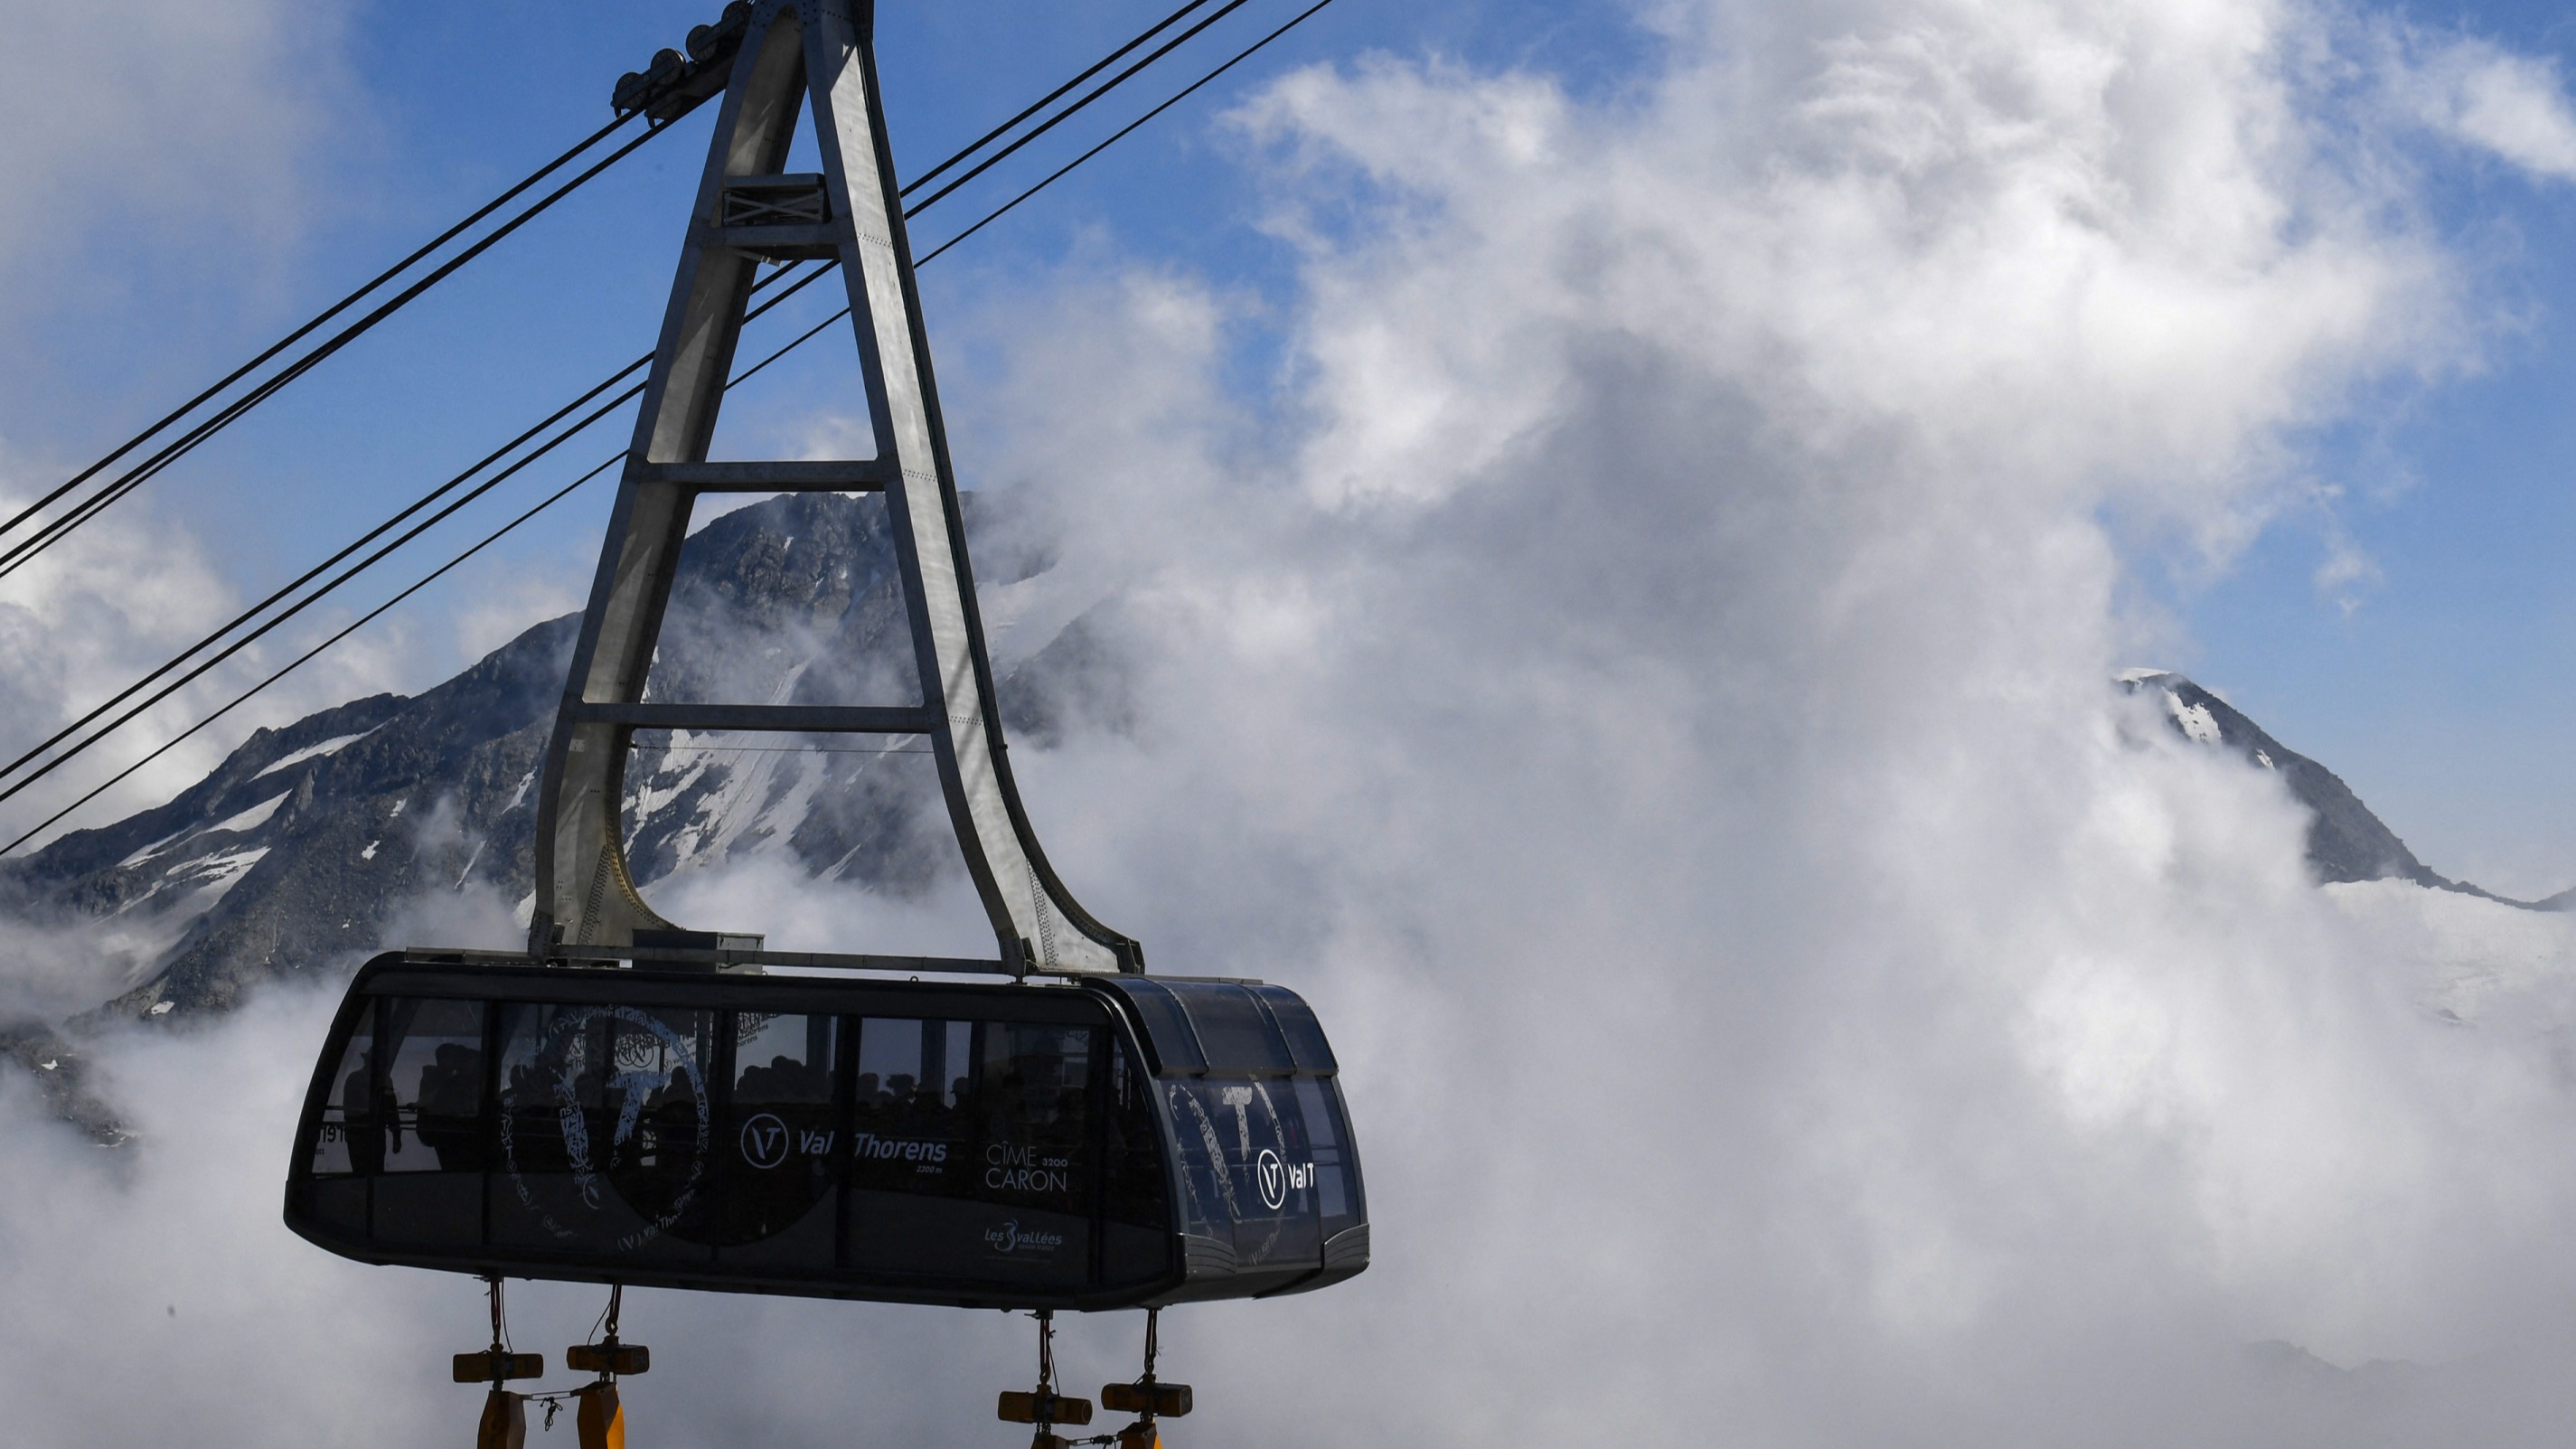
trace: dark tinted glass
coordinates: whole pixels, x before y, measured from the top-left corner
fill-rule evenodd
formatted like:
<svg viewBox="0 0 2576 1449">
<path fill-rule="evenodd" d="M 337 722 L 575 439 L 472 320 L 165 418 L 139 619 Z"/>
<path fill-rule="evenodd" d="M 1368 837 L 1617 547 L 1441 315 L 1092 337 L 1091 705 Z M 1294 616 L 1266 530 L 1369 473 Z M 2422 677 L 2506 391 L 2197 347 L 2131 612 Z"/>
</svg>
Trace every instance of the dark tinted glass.
<svg viewBox="0 0 2576 1449">
<path fill-rule="evenodd" d="M 1325 1238 L 1356 1224 L 1362 1215 L 1355 1156 L 1346 1150 L 1335 1085 L 1331 1080 L 1299 1079 L 1294 1085 L 1315 1163 L 1317 1205 Z"/>
<path fill-rule="evenodd" d="M 1090 1276 L 1096 1148 L 1092 1104 L 1096 1027 L 985 1020 L 967 1022 L 868 1019 L 863 1023 L 858 1076 L 863 1101 L 874 1083 L 875 1116 L 862 1113 L 854 1135 L 848 1241 L 852 1262 L 860 1267 L 932 1280 L 1076 1286 Z M 945 1092 L 921 1085 L 946 1079 Z"/>
<path fill-rule="evenodd" d="M 1169 1207 L 1163 1151 L 1152 1100 L 1153 1082 L 1114 1037 L 1110 1043 L 1107 1082 L 1104 1212 L 1111 1221 L 1160 1230 L 1169 1227 Z"/>
<path fill-rule="evenodd" d="M 371 1000 L 357 1012 L 352 1035 L 326 1078 L 319 1123 L 308 1165 L 314 1174 L 374 1173 L 381 1170 L 384 1142 L 375 1122 L 373 1071 L 375 1005 Z"/>
<path fill-rule="evenodd" d="M 1180 983 L 1170 987 L 1186 1007 L 1212 1072 L 1285 1072 L 1293 1068 L 1284 1040 L 1249 990 L 1233 983 Z"/>
<path fill-rule="evenodd" d="M 1092 993 L 837 986 L 564 973 L 561 978 L 503 970 L 496 990 L 605 998 L 588 1002 L 448 999 L 455 978 L 396 977 L 372 1000 L 363 974 L 345 1032 L 326 1046 L 286 1211 L 290 1226 L 350 1256 L 453 1270 L 999 1305 L 1135 1303 L 1173 1284 L 1187 1262 L 1194 1294 L 1229 1296 L 1293 1287 L 1315 1267 L 1317 1229 L 1360 1220 L 1356 1166 L 1329 1079 L 1278 1080 L 1306 1057 L 1307 1014 L 1235 983 L 1152 984 L 1135 995 L 1161 1004 L 1165 1030 L 1200 1060 L 1197 1005 L 1225 1065 L 1220 1080 L 1165 1081 Z M 907 1007 L 951 1016 L 868 1016 Z"/>
<path fill-rule="evenodd" d="M 768 1239 L 805 1220 L 831 1196 L 838 1129 L 835 1019 L 829 1015 L 743 1013 L 733 1014 L 735 1043 L 732 1088 L 719 1155 L 727 1168 L 722 1194 L 725 1243 L 740 1244 Z M 828 1226 L 820 1257 L 829 1261 Z"/>
<path fill-rule="evenodd" d="M 1204 1069 L 1206 1061 L 1187 1013 L 1179 1001 L 1163 983 L 1141 978 L 1123 978 L 1111 984 L 1136 1010 L 1158 1070 L 1165 1073 L 1187 1073 Z"/>
<path fill-rule="evenodd" d="M 979 1136 L 978 1195 L 990 1201 L 1077 1213 L 1088 1211 L 1090 1186 L 1089 1098 L 1093 1029 L 1049 1024 L 983 1022 L 978 1097 L 983 1130 Z"/>
<path fill-rule="evenodd" d="M 1300 997 L 1284 988 L 1272 986 L 1250 988 L 1270 1010 L 1286 1041 L 1298 1069 L 1310 1072 L 1334 1072 L 1337 1065 L 1315 1014 Z"/>
<path fill-rule="evenodd" d="M 385 1171 L 480 1171 L 487 1165 L 482 1106 L 485 1086 L 484 1003 L 469 1000 L 392 998 L 382 1002 L 392 1115 L 386 1131 Z"/>
<path fill-rule="evenodd" d="M 870 1017 L 860 1021 L 851 1166 L 852 1184 L 868 1190 L 963 1197 L 971 1180 L 965 1096 L 971 1062 L 972 1024 L 960 1021 Z"/>
<path fill-rule="evenodd" d="M 495 1240 L 594 1253 L 667 1254 L 670 1238 L 705 1241 L 714 1129 L 710 1091 L 716 1012 L 634 1006 L 512 1004 L 503 1009 L 497 1185 L 493 1194 Z"/>
<path fill-rule="evenodd" d="M 1100 1255 L 1103 1278 L 1113 1284 L 1148 1282 L 1163 1276 L 1172 1267 L 1172 1211 L 1165 1150 L 1156 1113 L 1156 1083 L 1119 1037 L 1109 1035 L 1104 1104 L 1104 1172 Z"/>
<path fill-rule="evenodd" d="M 1245 1270 L 1320 1265 L 1321 1238 L 1317 1221 L 1317 1164 L 1292 1083 L 1283 1081 L 1168 1080 L 1162 1083 L 1174 1118 L 1182 1170 L 1180 1187 L 1184 1232 L 1231 1246 L 1237 1266 Z"/>
</svg>

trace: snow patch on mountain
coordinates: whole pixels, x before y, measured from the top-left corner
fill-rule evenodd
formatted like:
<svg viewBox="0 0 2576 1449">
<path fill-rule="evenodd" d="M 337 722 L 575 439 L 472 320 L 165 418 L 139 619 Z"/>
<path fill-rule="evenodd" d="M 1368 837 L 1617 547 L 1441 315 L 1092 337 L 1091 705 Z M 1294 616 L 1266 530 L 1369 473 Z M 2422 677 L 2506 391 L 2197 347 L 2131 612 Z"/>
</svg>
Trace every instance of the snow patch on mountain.
<svg viewBox="0 0 2576 1449">
<path fill-rule="evenodd" d="M 2218 744 L 2222 734 L 2214 716 L 2205 706 L 2183 703 L 2172 691 L 2166 691 L 2165 696 L 2170 714 L 2186 737 L 2203 744 Z"/>
<path fill-rule="evenodd" d="M 269 854 L 270 847 L 261 846 L 225 850 L 198 860 L 171 867 L 167 873 L 204 897 L 200 908 L 210 908 L 235 886 L 252 869 Z"/>
<path fill-rule="evenodd" d="M 287 799 L 289 792 L 282 791 L 266 801 L 229 817 L 209 827 L 206 833 L 240 833 L 252 830 L 266 823 Z"/>
<path fill-rule="evenodd" d="M 362 731 L 332 738 L 290 753 L 269 764 L 258 773 L 263 777 L 307 760 L 329 756 L 364 738 L 374 731 Z"/>
<path fill-rule="evenodd" d="M 290 791 L 282 789 L 267 800 L 210 825 L 184 829 L 138 850 L 118 863 L 119 868 L 132 868 L 151 860 L 178 844 L 211 834 L 249 832 L 264 824 L 288 798 Z"/>
</svg>

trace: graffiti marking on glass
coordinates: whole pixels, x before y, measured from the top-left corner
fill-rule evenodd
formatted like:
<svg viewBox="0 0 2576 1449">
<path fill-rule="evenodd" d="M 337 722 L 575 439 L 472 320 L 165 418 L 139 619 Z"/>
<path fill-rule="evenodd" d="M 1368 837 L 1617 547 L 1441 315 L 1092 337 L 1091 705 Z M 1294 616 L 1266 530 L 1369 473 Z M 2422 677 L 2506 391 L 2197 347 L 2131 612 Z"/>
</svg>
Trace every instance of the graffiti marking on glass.
<svg viewBox="0 0 2576 1449">
<path fill-rule="evenodd" d="M 1022 1230 L 1018 1219 L 1011 1219 L 985 1231 L 984 1240 L 997 1251 L 1004 1254 L 1031 1253 L 1049 1257 L 1062 1247 L 1066 1239 L 1060 1234 L 1036 1230 Z"/>
<path fill-rule="evenodd" d="M 616 1239 L 615 1248 L 628 1251 L 668 1231 L 690 1207 L 705 1181 L 710 1110 L 708 1094 L 691 1045 L 650 1015 L 629 1006 L 566 1008 L 550 1023 L 538 1045 L 528 1077 L 505 1084 L 500 1119 L 503 1160 L 518 1198 L 557 1239 L 578 1236 L 578 1229 L 561 1224 L 539 1201 L 520 1167 L 513 1121 L 537 1090 L 550 1096 L 575 1192 L 584 1208 L 600 1211 L 604 1191 L 626 1201 L 611 1177 L 622 1168 L 661 1168 L 662 1135 L 641 1117 L 652 1097 L 682 1087 L 697 1121 L 685 1177 L 658 1214 L 646 1203 L 626 1203 L 647 1221 Z M 595 1074 L 592 1084 L 604 1100 L 612 1092 L 619 1102 L 607 1144 L 594 1144 L 580 1095 L 585 1076 Z M 622 1023 L 635 1031 L 613 1032 L 611 1058 L 600 1073 L 590 1059 L 590 1027 L 601 1022 Z"/>
<path fill-rule="evenodd" d="M 1236 1249 L 1242 1262 L 1260 1263 L 1281 1246 L 1288 1225 L 1304 1208 L 1291 1209 L 1291 1195 L 1312 1188 L 1318 1181 L 1311 1157 L 1302 1151 L 1303 1133 L 1293 1130 L 1267 1082 L 1194 1088 L 1178 1082 L 1167 1087 L 1176 1125 L 1185 1136 L 1195 1136 L 1208 1166 L 1206 1180 L 1219 1202 L 1204 1202 L 1198 1173 L 1183 1173 L 1181 1185 L 1199 1216 L 1262 1234 L 1257 1241 L 1237 1240 Z"/>
<path fill-rule="evenodd" d="M 1221 1089 L 1221 1103 L 1233 1110 L 1237 1132 L 1237 1156 L 1248 1157 L 1251 1153 L 1251 1129 L 1249 1117 L 1249 1108 L 1254 1099 L 1254 1088 L 1249 1086 L 1232 1086 Z"/>
<path fill-rule="evenodd" d="M 1212 1120 L 1200 1098 L 1180 1084 L 1174 1084 L 1169 1088 L 1176 1120 L 1180 1117 L 1182 1108 L 1186 1107 L 1193 1118 L 1197 1134 L 1211 1164 L 1215 1165 L 1214 1183 L 1224 1203 L 1226 1221 L 1239 1221 L 1242 1215 L 1235 1200 L 1231 1174 L 1223 1170 L 1226 1154 Z M 1193 1183 L 1185 1184 L 1193 1197 L 1196 1190 Z"/>
<path fill-rule="evenodd" d="M 986 1188 L 1016 1191 L 1061 1193 L 1068 1190 L 1070 1161 L 1066 1157 L 1042 1156 L 1034 1148 L 1006 1143 L 994 1143 L 986 1148 L 987 1171 L 984 1180 Z"/>
</svg>

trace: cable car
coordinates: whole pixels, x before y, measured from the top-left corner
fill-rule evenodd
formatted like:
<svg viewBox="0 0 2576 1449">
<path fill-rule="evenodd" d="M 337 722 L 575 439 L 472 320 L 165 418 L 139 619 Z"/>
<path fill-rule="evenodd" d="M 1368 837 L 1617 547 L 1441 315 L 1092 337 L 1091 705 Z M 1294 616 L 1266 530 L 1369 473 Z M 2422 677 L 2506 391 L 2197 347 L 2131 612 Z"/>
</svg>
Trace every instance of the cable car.
<svg viewBox="0 0 2576 1449">
<path fill-rule="evenodd" d="M 322 1248 L 363 1261 L 474 1273 L 489 1282 L 492 1346 L 454 1360 L 458 1381 L 488 1383 L 485 1442 L 513 1443 L 526 1401 L 505 1386 L 544 1370 L 508 1346 L 500 1285 L 509 1276 L 609 1283 L 608 1338 L 573 1355 L 607 1377 L 642 1370 L 643 1350 L 616 1338 L 618 1292 L 630 1284 L 1034 1310 L 1040 1319 L 1039 1385 L 999 1409 L 1047 1446 L 1091 1409 L 1054 1388 L 1051 1315 L 1059 1309 L 1146 1308 L 1145 1373 L 1110 1399 L 1141 1415 L 1119 1442 L 1152 1444 L 1155 1418 L 1187 1412 L 1190 1390 L 1155 1378 L 1156 1314 L 1167 1303 L 1312 1291 L 1362 1272 L 1370 1243 L 1359 1164 L 1325 1034 L 1299 996 L 1263 983 L 1146 977 L 1143 947 L 1083 909 L 1041 850 L 1008 757 L 872 48 L 873 0 L 742 0 L 616 89 L 614 105 L 663 122 L 718 96 L 718 116 L 537 788 L 526 952 L 393 951 L 360 969 L 324 1044 L 300 1119 L 284 1198 L 287 1225 Z M 625 837 L 626 767 L 637 732 L 913 737 L 926 743 L 971 886 L 995 934 L 992 959 L 780 954 L 754 936 L 688 930 L 659 915 L 637 887 Z M 704 495 L 852 492 L 882 496 L 915 666 L 902 700 L 852 705 L 789 697 L 720 702 L 655 690 L 652 669 L 683 542 Z M 745 324 L 809 283 L 836 272 L 862 377 L 866 457 L 711 461 L 714 432 L 735 368 Z M 785 173 L 806 117 L 816 171 Z M 615 1397 L 585 1400 L 585 1423 L 616 1421 Z"/>
<path fill-rule="evenodd" d="M 982 1307 L 1104 1309 L 1303 1292 L 1349 1278 L 1367 1266 L 1369 1233 L 1359 1166 L 1325 1034 L 1302 999 L 1277 985 L 1125 975 L 1056 986 L 537 966 L 521 958 L 390 952 L 361 969 L 335 1021 L 301 1113 L 287 1195 L 287 1225 L 329 1251 L 368 1262 L 517 1277 Z"/>
</svg>

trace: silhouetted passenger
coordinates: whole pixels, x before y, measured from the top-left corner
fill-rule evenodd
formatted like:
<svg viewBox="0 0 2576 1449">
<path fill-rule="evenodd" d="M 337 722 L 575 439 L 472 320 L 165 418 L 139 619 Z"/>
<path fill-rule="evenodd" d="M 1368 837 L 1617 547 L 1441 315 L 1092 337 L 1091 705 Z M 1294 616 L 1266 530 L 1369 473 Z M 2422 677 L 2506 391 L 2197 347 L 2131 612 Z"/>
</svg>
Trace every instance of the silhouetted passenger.
<svg viewBox="0 0 2576 1449">
<path fill-rule="evenodd" d="M 481 1051 L 451 1042 L 436 1047 L 433 1061 L 422 1069 L 417 1105 L 416 1136 L 434 1150 L 443 1171 L 479 1170 L 483 1166 L 480 1137 L 480 1093 L 483 1057 Z"/>
<path fill-rule="evenodd" d="M 372 1175 L 382 1173 L 387 1142 L 375 1115 L 372 1084 L 374 1074 L 371 1053 L 362 1053 L 357 1069 L 348 1076 L 343 1085 L 341 1099 L 352 1170 L 360 1174 Z"/>
</svg>

